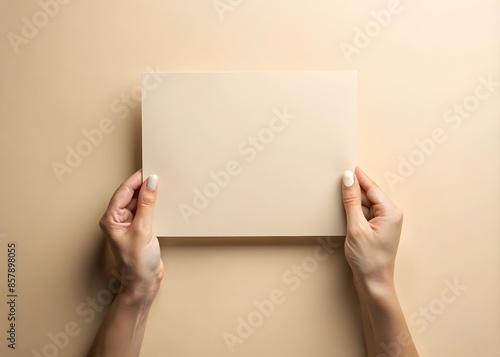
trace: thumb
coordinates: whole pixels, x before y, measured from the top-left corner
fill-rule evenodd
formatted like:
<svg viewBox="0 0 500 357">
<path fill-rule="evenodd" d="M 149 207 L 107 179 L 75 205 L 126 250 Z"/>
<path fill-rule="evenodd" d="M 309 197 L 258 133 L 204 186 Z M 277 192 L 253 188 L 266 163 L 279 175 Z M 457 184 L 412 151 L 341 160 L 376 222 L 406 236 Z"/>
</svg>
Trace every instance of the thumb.
<svg viewBox="0 0 500 357">
<path fill-rule="evenodd" d="M 152 224 L 154 208 L 157 196 L 157 189 L 158 177 L 155 175 L 151 175 L 143 184 L 139 192 L 137 203 L 137 207 L 136 212 L 133 223 L 138 229 L 145 231 L 152 229 Z"/>
<path fill-rule="evenodd" d="M 348 170 L 344 172 L 342 179 L 342 192 L 343 204 L 345 209 L 347 220 L 347 229 L 349 230 L 350 227 L 358 226 L 366 222 L 362 209 L 362 204 L 361 191 L 358 180 L 352 171 Z"/>
</svg>

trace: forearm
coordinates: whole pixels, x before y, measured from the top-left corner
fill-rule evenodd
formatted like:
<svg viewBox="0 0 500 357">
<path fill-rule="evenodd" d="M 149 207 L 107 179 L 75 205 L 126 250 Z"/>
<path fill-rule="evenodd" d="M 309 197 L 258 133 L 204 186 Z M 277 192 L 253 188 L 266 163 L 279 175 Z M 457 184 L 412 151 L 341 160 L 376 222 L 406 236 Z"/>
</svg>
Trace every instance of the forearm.
<svg viewBox="0 0 500 357">
<path fill-rule="evenodd" d="M 117 296 L 110 307 L 104 320 L 95 338 L 88 357 L 105 357 L 110 356 L 133 357 L 139 356 L 141 346 L 146 326 L 147 319 L 151 305 L 152 299 L 140 299 L 128 295 L 122 290 Z"/>
<path fill-rule="evenodd" d="M 373 357 L 383 353 L 391 356 L 412 357 L 418 357 L 418 353 L 414 344 L 396 293 L 394 286 L 391 284 L 385 286 L 362 283 L 356 283 L 356 288 L 358 292 L 362 306 L 362 315 L 364 310 L 363 322 L 366 335 L 367 331 L 373 333 L 367 336 L 366 340 L 367 344 L 368 356 Z M 366 324 L 371 323 L 371 329 Z"/>
<path fill-rule="evenodd" d="M 364 334 L 367 356 L 371 357 L 373 353 L 370 351 L 376 351 L 376 344 L 375 337 L 373 329 L 368 310 L 365 304 L 365 302 L 360 299 L 360 309 Z"/>
</svg>

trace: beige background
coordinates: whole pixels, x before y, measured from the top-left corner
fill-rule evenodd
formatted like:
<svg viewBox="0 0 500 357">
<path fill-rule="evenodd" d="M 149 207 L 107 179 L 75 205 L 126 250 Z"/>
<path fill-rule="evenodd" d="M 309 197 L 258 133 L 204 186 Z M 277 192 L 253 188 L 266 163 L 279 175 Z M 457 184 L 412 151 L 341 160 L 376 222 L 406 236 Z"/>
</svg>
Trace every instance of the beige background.
<svg viewBox="0 0 500 357">
<path fill-rule="evenodd" d="M 344 42 L 352 45 L 356 28 L 367 28 L 375 35 L 371 12 L 389 8 L 389 1 L 231 1 L 234 8 L 220 19 L 211 1 L 73 1 L 50 10 L 55 16 L 35 19 L 42 27 L 15 50 L 7 37 L 10 32 L 22 35 L 23 17 L 31 19 L 42 9 L 38 2 L 1 3 L 0 162 L 1 167 L 0 234 L 1 277 L 5 277 L 6 240 L 18 242 L 18 350 L 9 352 L 2 332 L 1 356 L 32 356 L 32 348 L 61 356 L 83 356 L 105 312 L 79 316 L 77 309 L 97 297 L 96 309 L 101 309 L 111 271 L 97 222 L 116 186 L 140 166 L 140 107 L 135 99 L 141 73 L 150 67 L 165 71 L 352 69 L 359 70 L 359 107 L 358 162 L 405 211 L 405 223 L 397 266 L 397 283 L 402 305 L 408 317 L 416 313 L 410 325 L 422 356 L 496 356 L 500 355 L 499 190 L 499 87 L 493 88 L 489 98 L 475 102 L 472 97 L 481 77 L 500 81 L 500 10 L 498 1 L 400 1 L 400 11 L 348 61 L 339 47 Z M 223 332 L 235 333 L 238 316 L 247 317 L 254 309 L 252 301 L 266 299 L 275 288 L 284 291 L 287 300 L 241 345 L 237 345 L 233 356 L 363 356 L 362 337 L 357 302 L 341 249 L 337 251 L 293 291 L 282 280 L 283 273 L 312 254 L 317 244 L 314 239 L 161 240 L 167 275 L 151 314 L 143 348 L 143 356 L 230 356 L 222 338 Z M 82 162 L 58 180 L 51 163 L 64 163 L 67 145 L 74 149 L 84 138 L 82 130 L 97 129 L 106 117 L 115 126 Z M 388 172 L 398 175 L 399 155 L 407 159 L 417 147 L 414 141 L 428 138 L 439 127 L 446 136 L 409 176 L 392 188 L 384 175 Z M 58 334 L 72 320 L 81 332 L 60 351 L 47 350 L 50 334 Z M 442 116 L 465 99 L 478 107 L 455 127 Z M 440 294 L 455 278 L 465 288 L 445 304 Z M 1 278 L 0 328 L 6 332 L 6 282 Z M 131 112 L 117 112 L 115 100 L 127 102 Z M 423 309 L 436 312 L 430 316 Z"/>
</svg>

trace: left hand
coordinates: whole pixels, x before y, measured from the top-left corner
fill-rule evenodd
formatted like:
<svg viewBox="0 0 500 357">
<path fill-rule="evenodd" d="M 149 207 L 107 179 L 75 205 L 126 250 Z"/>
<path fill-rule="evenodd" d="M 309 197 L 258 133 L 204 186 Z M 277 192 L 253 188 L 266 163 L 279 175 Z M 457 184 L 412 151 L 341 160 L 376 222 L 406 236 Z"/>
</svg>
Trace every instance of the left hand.
<svg viewBox="0 0 500 357">
<path fill-rule="evenodd" d="M 99 223 L 101 228 L 107 235 L 122 278 L 122 291 L 135 300 L 144 301 L 152 301 L 156 295 L 163 277 L 163 264 L 161 260 L 159 241 L 152 231 L 152 223 L 154 207 L 157 195 L 157 176 L 151 175 L 143 184 L 141 169 L 119 186 L 111 199 L 107 209 Z"/>
</svg>

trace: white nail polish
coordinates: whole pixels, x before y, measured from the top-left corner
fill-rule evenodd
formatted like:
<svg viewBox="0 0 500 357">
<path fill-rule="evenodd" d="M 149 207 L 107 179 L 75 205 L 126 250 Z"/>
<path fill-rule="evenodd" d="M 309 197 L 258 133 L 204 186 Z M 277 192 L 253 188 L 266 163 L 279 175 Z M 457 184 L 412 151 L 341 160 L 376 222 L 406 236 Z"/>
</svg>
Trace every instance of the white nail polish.
<svg viewBox="0 0 500 357">
<path fill-rule="evenodd" d="M 147 188 L 152 191 L 156 190 L 158 179 L 157 175 L 152 175 L 148 178 L 147 183 Z"/>
<path fill-rule="evenodd" d="M 352 171 L 348 170 L 346 170 L 343 174 L 343 183 L 345 187 L 351 187 L 354 183 L 354 175 Z"/>
</svg>

